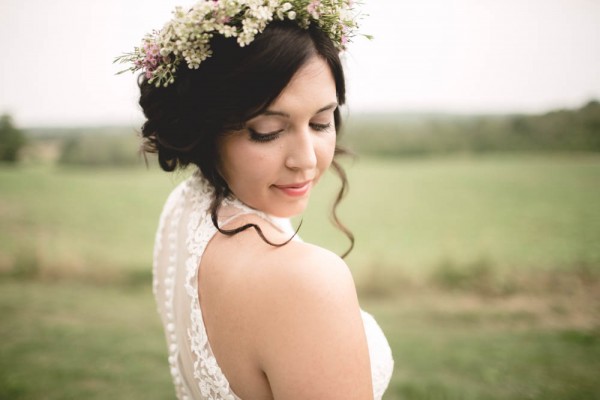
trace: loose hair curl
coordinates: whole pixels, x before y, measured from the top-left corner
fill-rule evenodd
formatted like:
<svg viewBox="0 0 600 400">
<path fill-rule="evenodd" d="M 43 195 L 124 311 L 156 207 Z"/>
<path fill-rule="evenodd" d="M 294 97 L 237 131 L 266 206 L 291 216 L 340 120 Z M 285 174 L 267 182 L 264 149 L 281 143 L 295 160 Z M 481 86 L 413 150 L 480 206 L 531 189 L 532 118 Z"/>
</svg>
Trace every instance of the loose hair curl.
<svg viewBox="0 0 600 400">
<path fill-rule="evenodd" d="M 179 66 L 174 83 L 166 87 L 155 87 L 143 74 L 139 76 L 138 83 L 141 93 L 139 103 L 147 120 L 142 127 L 142 150 L 149 153 L 157 153 L 160 167 L 167 172 L 193 164 L 198 167 L 203 175 L 214 188 L 215 194 L 210 207 L 211 218 L 216 228 L 222 233 L 230 236 L 253 227 L 264 241 L 275 246 L 282 246 L 289 242 L 293 237 L 283 243 L 271 243 L 257 224 L 247 224 L 229 231 L 218 226 L 217 214 L 223 200 L 232 194 L 227 184 L 218 171 L 219 157 L 217 146 L 217 138 L 225 132 L 244 128 L 245 122 L 264 112 L 285 88 L 298 70 L 313 56 L 321 57 L 328 64 L 335 82 L 338 105 L 343 105 L 345 101 L 345 82 L 343 70 L 337 50 L 329 37 L 315 26 L 304 29 L 289 21 L 271 23 L 249 46 L 239 47 L 235 39 L 216 36 L 211 43 L 214 55 L 201 63 L 198 69 L 192 71 L 184 64 Z M 331 216 L 333 224 L 350 239 L 350 248 L 343 254 L 344 258 L 353 248 L 354 236 L 341 222 L 337 215 L 337 207 L 347 192 L 348 184 L 346 174 L 335 158 L 348 152 L 336 145 L 332 167 L 341 180 L 342 184 L 332 207 Z M 337 133 L 341 127 L 341 115 L 338 107 L 333 113 Z"/>
</svg>

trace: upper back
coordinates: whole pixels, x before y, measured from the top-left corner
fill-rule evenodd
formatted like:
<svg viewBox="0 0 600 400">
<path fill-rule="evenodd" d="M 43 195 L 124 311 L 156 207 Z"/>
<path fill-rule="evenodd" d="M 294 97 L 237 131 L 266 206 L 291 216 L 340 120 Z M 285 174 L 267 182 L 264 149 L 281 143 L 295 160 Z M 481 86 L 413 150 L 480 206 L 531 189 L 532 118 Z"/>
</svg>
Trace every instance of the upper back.
<svg viewBox="0 0 600 400">
<path fill-rule="evenodd" d="M 157 235 L 154 268 L 154 289 L 159 310 L 165 326 L 169 348 L 169 360 L 179 398 L 270 398 L 274 395 L 281 398 L 320 398 L 333 398 L 332 391 L 340 394 L 340 398 L 353 398 L 345 392 L 350 389 L 355 398 L 370 398 L 369 355 L 352 278 L 346 266 L 337 256 L 323 249 L 295 240 L 280 248 L 267 244 L 251 229 L 230 237 L 218 233 L 208 214 L 211 192 L 203 180 L 195 177 L 174 190 L 165 207 Z M 228 228 L 250 222 L 259 225 L 268 239 L 275 243 L 285 242 L 293 234 L 287 222 L 266 216 L 235 201 L 227 201 L 223 210 L 222 226 Z"/>
</svg>

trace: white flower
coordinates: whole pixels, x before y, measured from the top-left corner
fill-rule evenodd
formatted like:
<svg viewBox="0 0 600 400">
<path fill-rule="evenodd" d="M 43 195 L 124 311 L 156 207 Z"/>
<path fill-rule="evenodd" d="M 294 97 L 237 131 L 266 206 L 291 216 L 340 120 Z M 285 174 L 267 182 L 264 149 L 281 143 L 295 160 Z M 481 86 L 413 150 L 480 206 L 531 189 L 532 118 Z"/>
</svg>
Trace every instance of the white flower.
<svg viewBox="0 0 600 400">
<path fill-rule="evenodd" d="M 131 53 L 119 57 L 114 61 L 131 63 L 130 71 L 142 70 L 149 82 L 159 86 L 166 86 L 174 82 L 174 75 L 181 62 L 185 61 L 188 67 L 192 69 L 198 68 L 202 62 L 212 55 L 209 43 L 216 33 L 224 37 L 237 37 L 238 44 L 243 47 L 253 42 L 257 34 L 263 32 L 269 22 L 276 18 L 280 20 L 295 20 L 300 27 L 306 28 L 314 22 L 329 36 L 340 51 L 344 49 L 349 38 L 353 37 L 357 27 L 356 16 L 353 5 L 357 0 L 263 0 L 232 0 L 224 1 L 200 0 L 187 11 L 180 7 L 174 8 L 172 20 L 166 23 L 161 31 L 155 31 L 145 36 L 142 45 Z"/>
<path fill-rule="evenodd" d="M 222 25 L 218 28 L 218 32 L 225 37 L 233 37 L 237 36 L 237 32 L 235 27 L 225 25 Z"/>
</svg>

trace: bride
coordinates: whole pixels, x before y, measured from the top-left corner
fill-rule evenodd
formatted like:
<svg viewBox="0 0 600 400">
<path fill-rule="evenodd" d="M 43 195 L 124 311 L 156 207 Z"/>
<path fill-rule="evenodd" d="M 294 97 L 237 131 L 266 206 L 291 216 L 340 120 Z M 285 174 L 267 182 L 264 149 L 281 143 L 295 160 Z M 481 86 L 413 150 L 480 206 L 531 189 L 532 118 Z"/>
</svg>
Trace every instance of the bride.
<svg viewBox="0 0 600 400">
<path fill-rule="evenodd" d="M 145 37 L 142 46 L 117 60 L 132 63 L 129 70 L 140 71 L 140 104 L 147 119 L 142 129 L 145 150 L 157 153 L 160 165 L 167 172 L 193 164 L 197 171 L 170 194 L 161 216 L 155 244 L 153 289 L 167 338 L 170 370 L 178 399 L 380 399 L 389 382 L 394 364 L 386 338 L 372 317 L 360 309 L 351 273 L 342 259 L 327 250 L 301 241 L 289 224 L 289 218 L 301 214 L 307 206 L 312 189 L 330 166 L 342 176 L 342 194 L 346 188 L 346 178 L 335 157 L 342 152 L 335 144 L 341 122 L 339 108 L 345 102 L 345 82 L 339 55 L 357 28 L 352 0 L 203 0 L 185 11 L 179 7 L 163 29 Z M 338 221 L 333 210 L 334 221 L 351 239 L 351 235 Z"/>
</svg>

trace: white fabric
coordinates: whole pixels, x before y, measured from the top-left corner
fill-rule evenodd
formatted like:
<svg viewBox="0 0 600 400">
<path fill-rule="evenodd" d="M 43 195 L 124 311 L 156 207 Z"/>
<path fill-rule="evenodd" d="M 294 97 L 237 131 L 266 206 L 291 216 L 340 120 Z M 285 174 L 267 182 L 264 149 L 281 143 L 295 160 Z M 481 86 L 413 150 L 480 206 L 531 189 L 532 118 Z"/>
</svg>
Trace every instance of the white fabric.
<svg viewBox="0 0 600 400">
<path fill-rule="evenodd" d="M 209 208 L 213 192 L 209 184 L 197 173 L 177 187 L 170 195 L 162 212 L 156 237 L 153 266 L 153 290 L 166 335 L 170 370 L 178 399 L 225 400 L 241 400 L 231 389 L 210 348 L 198 298 L 197 275 L 202 255 L 209 241 L 217 231 L 210 218 Z M 388 385 L 393 371 L 393 361 L 390 348 L 383 333 L 371 315 L 361 310 L 369 349 L 372 372 L 374 399 L 380 400 Z M 231 213 L 224 217 L 230 219 L 242 214 L 255 213 L 283 231 L 291 230 L 290 220 L 271 217 L 248 207 L 236 200 L 225 200 L 223 208 Z"/>
</svg>

